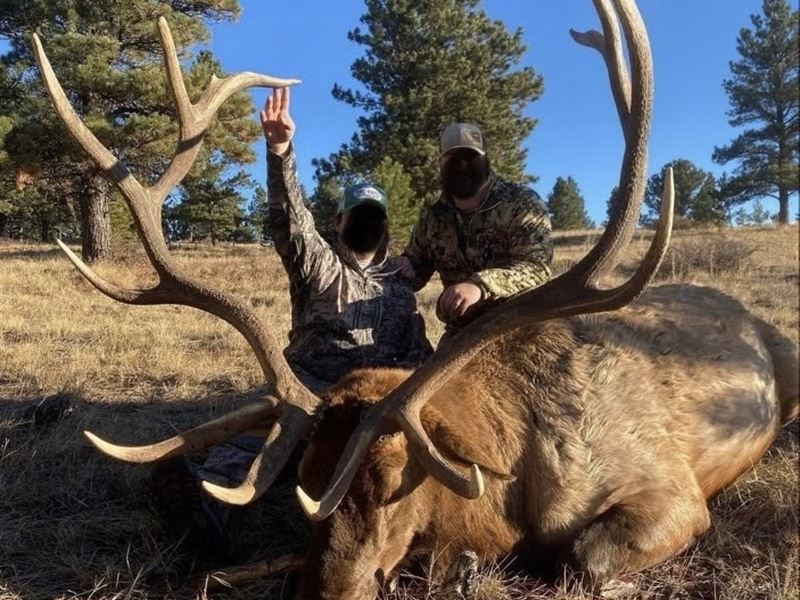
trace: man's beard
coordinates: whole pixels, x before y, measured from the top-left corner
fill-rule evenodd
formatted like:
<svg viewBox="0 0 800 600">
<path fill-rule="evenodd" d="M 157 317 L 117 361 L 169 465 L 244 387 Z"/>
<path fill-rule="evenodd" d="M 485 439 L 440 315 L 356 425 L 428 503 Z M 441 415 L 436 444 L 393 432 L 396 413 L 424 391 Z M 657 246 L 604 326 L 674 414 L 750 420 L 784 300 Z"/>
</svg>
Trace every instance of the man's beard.
<svg viewBox="0 0 800 600">
<path fill-rule="evenodd" d="M 346 224 L 341 233 L 342 242 L 351 250 L 358 253 L 367 253 L 377 251 L 385 240 L 388 230 L 388 221 L 383 213 L 377 214 L 380 210 L 372 207 L 358 207 L 351 210 Z"/>
<path fill-rule="evenodd" d="M 488 157 L 471 151 L 467 154 L 463 153 L 455 153 L 447 158 L 440 170 L 442 186 L 445 193 L 456 198 L 472 198 L 486 182 L 489 176 L 490 168 Z"/>
</svg>

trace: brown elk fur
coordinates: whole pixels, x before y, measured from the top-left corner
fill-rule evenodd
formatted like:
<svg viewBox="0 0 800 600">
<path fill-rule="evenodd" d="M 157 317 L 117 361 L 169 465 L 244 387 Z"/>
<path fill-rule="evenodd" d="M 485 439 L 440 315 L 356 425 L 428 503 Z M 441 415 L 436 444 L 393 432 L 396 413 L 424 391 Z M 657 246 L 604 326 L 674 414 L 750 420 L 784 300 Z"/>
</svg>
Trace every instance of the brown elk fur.
<svg viewBox="0 0 800 600">
<path fill-rule="evenodd" d="M 649 290 L 637 303 L 618 312 L 553 321 L 526 328 L 492 344 L 428 402 L 422 420 L 436 446 L 455 463 L 481 465 L 487 473 L 487 492 L 478 500 L 467 500 L 451 493 L 424 471 L 407 450 L 405 436 L 388 433 L 371 450 L 344 502 L 315 532 L 298 593 L 299 599 L 368 599 L 376 596 L 380 582 L 414 554 L 439 552 L 442 565 L 461 549 L 473 549 L 486 559 L 515 555 L 532 558 L 535 566 L 570 564 L 597 585 L 621 574 L 645 568 L 682 551 L 710 526 L 706 500 L 757 462 L 784 423 L 798 413 L 797 347 L 773 328 L 756 320 L 736 301 L 712 289 L 671 284 Z M 363 407 L 384 397 L 408 375 L 402 370 L 363 370 L 347 376 L 329 393 L 330 406 L 312 439 L 301 466 L 301 482 L 311 494 L 322 493 Z"/>
</svg>

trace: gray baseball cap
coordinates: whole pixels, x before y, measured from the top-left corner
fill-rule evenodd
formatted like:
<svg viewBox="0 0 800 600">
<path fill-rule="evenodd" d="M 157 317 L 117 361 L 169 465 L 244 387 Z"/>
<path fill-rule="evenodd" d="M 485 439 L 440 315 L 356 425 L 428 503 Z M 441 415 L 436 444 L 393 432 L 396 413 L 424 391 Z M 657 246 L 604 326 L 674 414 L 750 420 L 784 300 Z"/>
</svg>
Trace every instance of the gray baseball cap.
<svg viewBox="0 0 800 600">
<path fill-rule="evenodd" d="M 441 136 L 440 153 L 443 154 L 451 150 L 461 148 L 466 148 L 474 150 L 482 155 L 486 154 L 483 134 L 477 125 L 470 123 L 454 123 L 447 127 Z"/>
<path fill-rule="evenodd" d="M 389 208 L 389 203 L 387 193 L 379 187 L 369 183 L 361 183 L 346 188 L 338 205 L 337 214 L 343 214 L 358 206 L 366 204 L 375 206 L 382 209 L 388 218 Z"/>
</svg>

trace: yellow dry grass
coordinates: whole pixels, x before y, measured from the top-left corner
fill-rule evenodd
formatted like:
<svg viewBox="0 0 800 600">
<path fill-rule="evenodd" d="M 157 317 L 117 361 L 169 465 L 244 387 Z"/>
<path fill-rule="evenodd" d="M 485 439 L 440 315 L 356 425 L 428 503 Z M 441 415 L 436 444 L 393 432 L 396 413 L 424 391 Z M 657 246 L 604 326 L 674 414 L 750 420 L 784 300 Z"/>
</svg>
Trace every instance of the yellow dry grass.
<svg viewBox="0 0 800 600">
<path fill-rule="evenodd" d="M 143 491 L 149 468 L 110 463 L 88 448 L 78 433 L 89 427 L 118 440 L 150 440 L 206 419 L 242 402 L 247 393 L 261 383 L 259 370 L 244 341 L 230 327 L 202 313 L 183 307 L 130 307 L 117 304 L 93 290 L 51 246 L 0 244 L 0 599 L 88 598 L 193 598 L 199 593 L 185 585 L 189 573 L 197 567 L 191 548 L 167 535 Z M 713 501 L 713 529 L 687 554 L 637 576 L 635 598 L 797 598 L 800 593 L 798 526 L 798 429 L 790 426 L 754 470 Z M 659 278 L 712 285 L 739 298 L 756 314 L 798 340 L 798 229 L 779 229 L 679 232 Z M 190 272 L 245 299 L 284 340 L 289 327 L 288 284 L 273 250 L 260 247 L 198 247 L 175 248 L 176 259 Z M 301 544 L 307 528 L 294 507 L 290 485 L 277 486 L 260 506 L 239 512 L 233 524 L 242 560 L 253 560 Z M 480 598 L 496 600 L 523 598 L 574 599 L 568 589 L 552 589 L 495 567 L 483 573 Z M 564 270 L 584 255 L 597 238 L 597 232 L 569 232 L 557 235 L 556 270 Z M 99 270 L 125 286 L 153 280 L 140 252 L 131 250 L 125 259 Z M 27 411 L 46 395 L 64 392 L 71 401 L 72 412 L 48 425 L 34 426 Z M 280 579 L 213 594 L 215 598 L 280 598 L 288 589 Z M 436 598 L 425 578 L 404 578 L 395 598 Z M 442 331 L 432 312 L 439 288 L 434 282 L 419 297 L 432 340 Z M 630 272 L 648 243 L 645 233 L 630 248 L 617 279 Z"/>
</svg>

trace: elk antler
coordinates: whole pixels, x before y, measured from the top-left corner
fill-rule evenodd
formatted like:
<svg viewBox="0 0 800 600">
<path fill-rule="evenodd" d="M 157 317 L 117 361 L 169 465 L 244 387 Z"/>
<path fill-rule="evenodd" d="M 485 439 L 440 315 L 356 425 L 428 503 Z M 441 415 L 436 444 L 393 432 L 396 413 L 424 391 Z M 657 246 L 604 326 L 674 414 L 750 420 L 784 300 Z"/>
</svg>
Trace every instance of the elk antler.
<svg viewBox="0 0 800 600">
<path fill-rule="evenodd" d="M 630 133 L 629 129 L 631 106 L 631 84 L 624 57 L 618 19 L 610 0 L 593 0 L 597 12 L 602 23 L 603 33 L 593 30 L 582 33 L 572 29 L 570 33 L 575 41 L 582 45 L 593 48 L 600 52 L 607 64 L 612 91 L 620 118 L 624 136 L 627 142 Z"/>
<path fill-rule="evenodd" d="M 200 283 L 179 270 L 171 259 L 163 235 L 161 223 L 162 204 L 172 189 L 185 177 L 198 155 L 204 135 L 220 106 L 232 95 L 250 87 L 282 87 L 298 84 L 298 80 L 278 78 L 247 72 L 220 79 L 214 77 L 196 104 L 189 101 L 175 46 L 166 20 L 162 17 L 157 23 L 164 53 L 168 85 L 176 107 L 180 128 L 179 141 L 174 155 L 165 171 L 155 184 L 149 187 L 142 186 L 123 163 L 102 144 L 80 119 L 72 107 L 54 73 L 37 35 L 33 34 L 33 45 L 43 80 L 59 116 L 73 137 L 121 191 L 133 216 L 138 233 L 148 257 L 159 278 L 156 286 L 146 289 L 124 289 L 100 277 L 60 241 L 59 245 L 86 279 L 107 296 L 124 303 L 145 305 L 174 304 L 189 306 L 217 316 L 232 325 L 245 337 L 257 358 L 265 377 L 279 400 L 268 398 L 263 406 L 248 407 L 159 444 L 134 448 L 115 446 L 90 433 L 84 433 L 94 445 L 110 456 L 133 462 L 149 462 L 222 441 L 271 418 L 278 418 L 261 454 L 255 462 L 244 484 L 234 490 L 212 487 L 210 491 L 225 501 L 243 503 L 261 495 L 284 465 L 293 447 L 310 429 L 312 417 L 321 401 L 300 383 L 290 369 L 273 334 L 246 305 L 229 295 Z"/>
<path fill-rule="evenodd" d="M 600 289 L 597 282 L 617 265 L 621 253 L 630 241 L 639 214 L 647 176 L 647 149 L 653 97 L 652 62 L 647 33 L 634 0 L 613 0 L 615 12 L 606 0 L 594 0 L 607 34 L 601 47 L 599 34 L 591 35 L 592 45 L 603 48 L 626 142 L 617 201 L 617 209 L 596 246 L 573 268 L 543 286 L 518 294 L 473 322 L 453 338 L 444 349 L 435 353 L 410 377 L 366 414 L 350 438 L 326 491 L 320 501 L 314 501 L 298 486 L 297 493 L 306 514 L 314 520 L 324 519 L 339 505 L 371 444 L 390 426 L 402 430 L 407 437 L 411 453 L 433 477 L 456 493 L 467 498 L 477 498 L 483 493 L 484 483 L 479 468 L 474 465 L 466 478 L 440 455 L 422 426 L 420 412 L 425 403 L 489 343 L 520 327 L 555 318 L 618 309 L 633 301 L 644 289 L 658 268 L 668 245 L 671 231 L 674 193 L 671 172 L 666 179 L 659 225 L 649 250 L 633 277 L 623 285 L 612 289 Z M 617 19 L 621 20 L 631 57 L 632 83 L 628 100 L 627 75 L 624 71 Z M 588 39 L 579 35 L 582 44 Z"/>
</svg>

